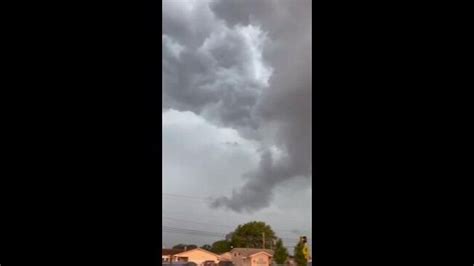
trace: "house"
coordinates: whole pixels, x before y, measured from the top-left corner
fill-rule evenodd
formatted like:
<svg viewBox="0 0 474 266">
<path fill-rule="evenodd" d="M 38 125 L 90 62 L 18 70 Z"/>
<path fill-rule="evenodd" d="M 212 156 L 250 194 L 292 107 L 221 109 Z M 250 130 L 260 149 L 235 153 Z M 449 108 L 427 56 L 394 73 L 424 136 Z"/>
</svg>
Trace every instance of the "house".
<svg viewBox="0 0 474 266">
<path fill-rule="evenodd" d="M 219 261 L 231 262 L 232 260 L 232 256 L 231 252 L 226 252 L 219 255 Z"/>
<path fill-rule="evenodd" d="M 275 251 L 267 249 L 245 248 L 235 248 L 231 250 L 232 261 L 235 266 L 269 266 L 272 264 L 272 260 L 274 252 Z"/>
<path fill-rule="evenodd" d="M 195 249 L 184 251 L 178 252 L 180 253 L 173 254 L 173 262 L 192 262 L 196 264 L 198 266 L 209 266 L 216 265 L 219 261 L 219 255 L 216 254 L 212 252 L 199 248 L 195 248 Z"/>
<path fill-rule="evenodd" d="M 173 255 L 183 252 L 183 250 L 179 249 L 162 249 L 162 263 L 169 263 L 171 259 L 171 256 L 175 256 Z"/>
<path fill-rule="evenodd" d="M 226 252 L 219 255 L 219 261 L 218 266 L 233 266 L 232 260 L 232 256 L 231 252 Z"/>
</svg>

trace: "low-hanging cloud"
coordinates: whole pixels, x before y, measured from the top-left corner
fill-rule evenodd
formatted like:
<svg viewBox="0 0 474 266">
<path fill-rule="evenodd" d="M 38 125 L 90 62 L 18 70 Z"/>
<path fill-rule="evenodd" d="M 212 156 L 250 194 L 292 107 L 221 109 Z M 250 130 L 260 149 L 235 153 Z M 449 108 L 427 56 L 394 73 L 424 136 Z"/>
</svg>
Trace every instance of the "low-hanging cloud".
<svg viewBox="0 0 474 266">
<path fill-rule="evenodd" d="M 286 1 L 250 0 L 236 1 L 232 0 L 186 1 L 164 0 L 163 7 L 163 108 L 194 112 L 219 126 L 235 128 L 242 137 L 259 141 L 261 148 L 261 153 L 259 167 L 245 176 L 245 183 L 230 195 L 216 198 L 212 203 L 212 207 L 223 207 L 239 212 L 251 212 L 270 206 L 275 186 L 290 179 L 312 176 L 311 161 L 311 90 L 312 86 L 311 65 L 311 0 Z"/>
</svg>

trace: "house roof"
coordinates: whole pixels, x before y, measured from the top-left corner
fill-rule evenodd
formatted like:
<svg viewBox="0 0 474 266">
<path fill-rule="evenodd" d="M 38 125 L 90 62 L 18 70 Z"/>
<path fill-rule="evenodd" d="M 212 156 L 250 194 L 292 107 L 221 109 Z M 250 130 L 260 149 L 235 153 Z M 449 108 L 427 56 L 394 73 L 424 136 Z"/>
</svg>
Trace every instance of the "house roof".
<svg viewBox="0 0 474 266">
<path fill-rule="evenodd" d="M 219 257 L 221 261 L 231 261 L 232 259 L 232 254 L 229 252 L 225 252 L 221 254 L 220 253 Z"/>
<path fill-rule="evenodd" d="M 181 249 L 162 249 L 162 256 L 173 255 L 177 254 L 179 253 L 184 251 Z"/>
<path fill-rule="evenodd" d="M 255 256 L 255 255 L 263 253 L 268 255 L 272 256 L 274 255 L 266 251 L 259 251 L 261 252 L 254 253 L 248 256 L 250 257 Z"/>
<path fill-rule="evenodd" d="M 273 250 L 267 249 L 248 248 L 235 248 L 230 251 L 232 252 L 236 252 L 240 253 L 240 255 L 245 257 L 254 255 L 255 254 L 262 252 L 264 252 L 272 256 L 273 256 L 274 252 Z"/>
<path fill-rule="evenodd" d="M 216 254 L 207 250 L 200 248 L 196 248 L 194 249 L 189 250 L 185 251 L 180 250 L 182 251 L 181 252 L 176 254 L 176 255 L 180 255 L 180 256 L 187 253 L 192 252 L 200 251 L 206 253 L 210 254 L 214 256 L 218 257 L 220 256 Z"/>
</svg>

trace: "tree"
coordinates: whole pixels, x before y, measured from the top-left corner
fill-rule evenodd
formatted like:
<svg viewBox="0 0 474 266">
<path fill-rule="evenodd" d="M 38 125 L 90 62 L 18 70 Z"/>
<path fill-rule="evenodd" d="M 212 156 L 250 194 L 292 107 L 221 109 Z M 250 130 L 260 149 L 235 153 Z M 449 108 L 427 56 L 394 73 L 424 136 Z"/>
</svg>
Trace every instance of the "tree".
<svg viewBox="0 0 474 266">
<path fill-rule="evenodd" d="M 190 250 L 195 249 L 199 246 L 195 245 L 191 244 L 192 245 L 187 245 L 187 248 L 185 249 Z"/>
<path fill-rule="evenodd" d="M 295 261 L 298 266 L 307 266 L 308 263 L 304 255 L 303 250 L 305 244 L 301 242 L 299 242 L 295 248 L 294 251 L 294 257 Z"/>
<path fill-rule="evenodd" d="M 236 229 L 232 234 L 231 242 L 233 247 L 244 248 L 263 248 L 263 245 L 266 248 L 270 248 L 272 242 L 276 239 L 276 235 L 269 225 L 267 225 L 263 222 L 253 221 L 243 225 L 239 225 Z M 263 243 L 263 239 L 265 239 L 265 246 Z"/>
<path fill-rule="evenodd" d="M 172 249 L 180 249 L 184 250 L 186 245 L 184 244 L 179 244 L 174 246 L 173 245 Z"/>
<path fill-rule="evenodd" d="M 228 234 L 226 234 L 225 239 L 226 240 L 230 242 L 232 239 L 233 232 L 232 232 Z"/>
<path fill-rule="evenodd" d="M 228 241 L 224 240 L 220 240 L 213 243 L 210 251 L 217 254 L 221 254 L 227 252 L 231 250 L 231 243 Z"/>
<path fill-rule="evenodd" d="M 212 245 L 206 244 L 200 247 L 202 248 L 202 249 L 210 251 L 212 247 L 210 246 Z"/>
<path fill-rule="evenodd" d="M 286 247 L 283 246 L 283 243 L 281 239 L 278 239 L 276 243 L 274 255 L 274 259 L 277 264 L 284 264 L 288 257 L 288 252 L 286 248 Z"/>
</svg>

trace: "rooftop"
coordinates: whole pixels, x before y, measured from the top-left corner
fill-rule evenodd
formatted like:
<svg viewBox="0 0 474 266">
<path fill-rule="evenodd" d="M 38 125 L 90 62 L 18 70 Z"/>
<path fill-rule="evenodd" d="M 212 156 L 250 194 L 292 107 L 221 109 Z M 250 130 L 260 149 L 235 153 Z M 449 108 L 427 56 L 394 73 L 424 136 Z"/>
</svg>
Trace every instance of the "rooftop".
<svg viewBox="0 0 474 266">
<path fill-rule="evenodd" d="M 233 252 L 237 252 L 239 253 L 243 256 L 250 256 L 257 253 L 261 252 L 265 252 L 268 253 L 273 256 L 274 255 L 274 251 L 269 249 L 248 248 L 234 248 L 230 251 Z"/>
<path fill-rule="evenodd" d="M 174 255 L 182 252 L 185 250 L 179 249 L 162 249 L 162 256 L 165 255 Z"/>
</svg>

